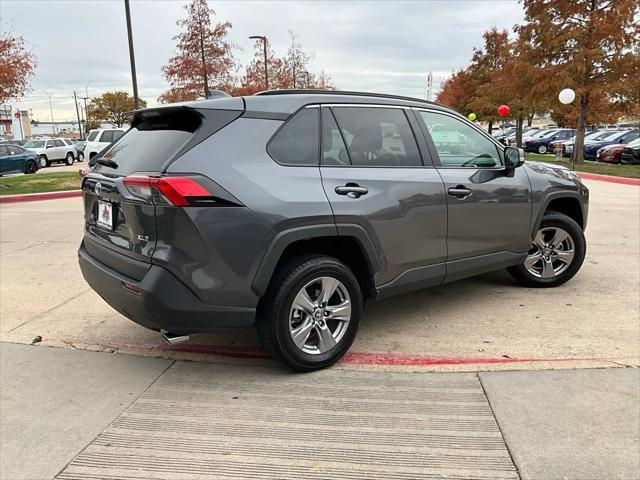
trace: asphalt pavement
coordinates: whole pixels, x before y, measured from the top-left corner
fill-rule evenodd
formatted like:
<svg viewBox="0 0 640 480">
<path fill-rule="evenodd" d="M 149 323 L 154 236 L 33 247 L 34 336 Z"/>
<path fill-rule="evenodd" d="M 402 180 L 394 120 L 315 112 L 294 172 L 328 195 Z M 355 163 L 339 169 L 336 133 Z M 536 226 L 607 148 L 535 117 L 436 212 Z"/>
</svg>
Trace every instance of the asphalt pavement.
<svg viewBox="0 0 640 480">
<path fill-rule="evenodd" d="M 576 277 L 563 286 L 553 289 L 528 289 L 520 286 L 502 271 L 369 304 L 356 341 L 340 368 L 447 370 L 526 369 L 636 365 L 640 364 L 640 187 L 586 181 L 591 190 L 590 216 L 587 231 L 588 252 L 584 265 Z M 0 205 L 0 340 L 29 344 L 38 335 L 44 345 L 130 353 L 180 359 L 244 362 L 250 356 L 257 365 L 266 362 L 253 330 L 197 335 L 189 344 L 168 348 L 157 333 L 138 326 L 117 313 L 87 286 L 78 270 L 77 251 L 84 230 L 81 198 Z"/>
</svg>

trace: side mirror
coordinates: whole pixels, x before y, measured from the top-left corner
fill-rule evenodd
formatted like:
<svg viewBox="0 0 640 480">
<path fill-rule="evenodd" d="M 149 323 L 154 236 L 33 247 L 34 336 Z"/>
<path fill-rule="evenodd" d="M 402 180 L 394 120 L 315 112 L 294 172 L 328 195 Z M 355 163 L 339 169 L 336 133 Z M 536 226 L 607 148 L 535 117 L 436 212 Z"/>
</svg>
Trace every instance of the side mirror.
<svg viewBox="0 0 640 480">
<path fill-rule="evenodd" d="M 512 176 L 516 168 L 520 167 L 524 164 L 525 158 L 525 154 L 524 150 L 520 148 L 510 147 L 505 147 L 504 152 L 505 170 L 508 176 Z"/>
<path fill-rule="evenodd" d="M 46 147 L 47 149 L 52 148 L 53 148 L 53 145 L 47 145 Z"/>
</svg>

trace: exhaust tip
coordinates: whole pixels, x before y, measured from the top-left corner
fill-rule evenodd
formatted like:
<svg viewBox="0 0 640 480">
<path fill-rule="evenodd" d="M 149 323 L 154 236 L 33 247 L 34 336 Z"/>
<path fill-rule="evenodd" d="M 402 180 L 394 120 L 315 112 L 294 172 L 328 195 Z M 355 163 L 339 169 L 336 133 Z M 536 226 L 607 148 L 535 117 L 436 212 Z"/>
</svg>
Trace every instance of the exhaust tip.
<svg viewBox="0 0 640 480">
<path fill-rule="evenodd" d="M 176 335 L 164 330 L 161 331 L 163 339 L 169 344 L 174 345 L 181 344 L 190 341 L 190 335 Z"/>
</svg>

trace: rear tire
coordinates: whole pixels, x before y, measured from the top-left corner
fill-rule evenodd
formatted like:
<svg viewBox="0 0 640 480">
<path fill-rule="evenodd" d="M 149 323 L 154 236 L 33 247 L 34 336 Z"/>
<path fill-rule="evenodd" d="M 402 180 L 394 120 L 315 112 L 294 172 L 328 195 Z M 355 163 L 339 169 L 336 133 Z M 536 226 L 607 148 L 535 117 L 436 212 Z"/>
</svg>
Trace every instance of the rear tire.
<svg viewBox="0 0 640 480">
<path fill-rule="evenodd" d="M 65 164 L 69 166 L 73 165 L 74 161 L 75 161 L 73 153 L 70 152 L 66 154 L 65 160 Z"/>
<path fill-rule="evenodd" d="M 26 165 L 25 170 L 25 174 L 35 174 L 37 171 L 37 167 L 36 163 L 32 160 L 29 160 Z"/>
<path fill-rule="evenodd" d="M 277 269 L 269 287 L 258 308 L 257 323 L 258 336 L 264 348 L 270 356 L 283 362 L 294 371 L 307 372 L 324 368 L 334 363 L 344 355 L 355 339 L 363 307 L 362 293 L 357 279 L 347 266 L 335 258 L 322 255 L 306 255 L 294 258 Z"/>
<path fill-rule="evenodd" d="M 571 218 L 559 212 L 549 211 L 544 215 L 533 244 L 523 264 L 508 268 L 508 272 L 521 284 L 528 287 L 539 288 L 556 287 L 570 280 L 580 269 L 586 253 L 586 241 L 581 227 Z"/>
</svg>

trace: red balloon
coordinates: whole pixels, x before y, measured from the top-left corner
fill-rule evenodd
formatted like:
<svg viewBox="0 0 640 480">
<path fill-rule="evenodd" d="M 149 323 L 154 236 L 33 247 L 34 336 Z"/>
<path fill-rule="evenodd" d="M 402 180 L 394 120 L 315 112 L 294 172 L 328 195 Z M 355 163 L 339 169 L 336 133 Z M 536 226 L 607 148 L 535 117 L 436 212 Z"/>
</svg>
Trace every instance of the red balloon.
<svg viewBox="0 0 640 480">
<path fill-rule="evenodd" d="M 510 110 L 508 105 L 504 105 L 504 104 L 499 106 L 497 111 L 500 116 L 504 116 L 508 115 Z"/>
</svg>

